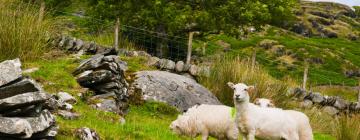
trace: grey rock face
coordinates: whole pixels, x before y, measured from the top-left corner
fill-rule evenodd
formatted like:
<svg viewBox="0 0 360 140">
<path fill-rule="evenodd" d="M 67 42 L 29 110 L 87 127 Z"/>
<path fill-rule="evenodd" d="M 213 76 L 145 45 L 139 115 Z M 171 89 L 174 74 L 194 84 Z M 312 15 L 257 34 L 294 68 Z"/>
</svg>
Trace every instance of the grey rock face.
<svg viewBox="0 0 360 140">
<path fill-rule="evenodd" d="M 104 100 L 99 103 L 95 104 L 94 108 L 95 108 L 99 110 L 110 112 L 116 112 L 116 113 L 118 112 L 118 108 L 115 100 L 110 99 L 106 99 Z"/>
<path fill-rule="evenodd" d="M 136 79 L 132 85 L 137 93 L 134 94 L 141 94 L 145 100 L 152 100 L 157 101 L 164 102 L 177 108 L 181 111 L 187 110 L 190 107 L 197 104 L 221 104 L 215 96 L 208 90 L 196 82 L 195 80 L 179 75 L 163 71 L 141 71 L 136 73 Z"/>
<path fill-rule="evenodd" d="M 185 65 L 183 61 L 178 61 L 176 64 L 175 68 L 176 72 L 182 72 L 184 69 L 184 65 Z"/>
<path fill-rule="evenodd" d="M 150 57 L 147 62 L 146 65 L 149 66 L 156 66 L 160 60 L 158 57 Z"/>
<path fill-rule="evenodd" d="M 313 102 L 309 100 L 305 100 L 301 103 L 301 107 L 306 108 L 311 108 L 313 104 Z"/>
<path fill-rule="evenodd" d="M 0 112 L 3 111 L 12 109 L 25 106 L 31 105 L 39 103 L 44 103 L 49 97 L 46 93 L 40 92 L 28 92 L 30 93 L 26 93 L 18 95 L 3 99 L 0 100 Z"/>
<path fill-rule="evenodd" d="M 81 128 L 80 128 L 76 130 L 76 134 L 79 139 L 82 140 L 100 140 L 100 138 L 98 134 L 93 130 L 89 128 L 85 127 Z"/>
<path fill-rule="evenodd" d="M 2 86 L 11 82 L 21 77 L 22 75 L 21 68 L 21 64 L 19 59 L 17 58 L 18 59 L 4 61 L 0 63 L 0 86 Z"/>
<path fill-rule="evenodd" d="M 165 59 L 160 59 L 158 63 L 158 68 L 163 69 L 174 70 L 175 68 L 175 62 L 171 60 Z"/>
<path fill-rule="evenodd" d="M 0 127 L 0 137 L 3 133 L 3 135 L 11 135 L 11 137 L 24 138 L 29 138 L 33 135 L 32 134 L 40 132 L 45 130 L 55 123 L 55 119 L 49 111 L 45 110 L 37 117 L 30 117 L 22 118 L 12 117 L 14 118 L 6 117 L 0 117 L 0 125 L 3 127 Z"/>
<path fill-rule="evenodd" d="M 78 119 L 80 116 L 80 114 L 72 112 L 61 110 L 59 110 L 58 113 L 58 115 L 64 118 L 64 119 L 73 120 Z"/>
<path fill-rule="evenodd" d="M 60 100 L 67 103 L 72 103 L 73 104 L 77 102 L 76 98 L 69 94 L 69 93 L 64 92 L 60 92 L 58 93 L 57 94 L 57 95 L 59 99 Z"/>
<path fill-rule="evenodd" d="M 13 84 L 1 87 L 0 88 L 0 99 L 8 98 L 9 97 L 24 93 L 31 92 L 37 92 L 42 90 L 41 86 L 34 81 L 30 79 L 26 78 L 25 78 Z"/>
</svg>

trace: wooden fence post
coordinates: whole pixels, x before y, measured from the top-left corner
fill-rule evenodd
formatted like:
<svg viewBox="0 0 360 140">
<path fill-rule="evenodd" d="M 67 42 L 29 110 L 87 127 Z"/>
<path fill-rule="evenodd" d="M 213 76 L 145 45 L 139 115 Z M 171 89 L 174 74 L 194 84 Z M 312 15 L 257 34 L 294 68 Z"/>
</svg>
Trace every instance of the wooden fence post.
<svg viewBox="0 0 360 140">
<path fill-rule="evenodd" d="M 39 24 L 43 21 L 45 10 L 45 1 L 43 0 L 41 0 L 41 3 L 39 13 L 38 24 Z"/>
<path fill-rule="evenodd" d="M 190 64 L 191 60 L 192 47 L 192 43 L 194 32 L 189 32 L 189 36 L 188 43 L 187 53 L 186 64 Z"/>
<path fill-rule="evenodd" d="M 304 73 L 303 78 L 303 87 L 301 87 L 305 90 L 306 90 L 306 86 L 308 77 L 308 72 L 309 64 L 307 63 L 305 63 Z"/>
<path fill-rule="evenodd" d="M 360 77 L 358 80 L 358 103 L 360 103 Z"/>
<path fill-rule="evenodd" d="M 119 49 L 119 30 L 120 22 L 119 18 L 117 18 L 115 27 L 115 31 L 114 34 L 115 32 L 114 38 L 115 36 L 114 41 L 114 48 L 117 52 Z"/>
<path fill-rule="evenodd" d="M 256 61 L 256 50 L 257 49 L 253 48 L 252 60 L 251 67 L 251 71 L 253 72 L 255 67 Z"/>
</svg>

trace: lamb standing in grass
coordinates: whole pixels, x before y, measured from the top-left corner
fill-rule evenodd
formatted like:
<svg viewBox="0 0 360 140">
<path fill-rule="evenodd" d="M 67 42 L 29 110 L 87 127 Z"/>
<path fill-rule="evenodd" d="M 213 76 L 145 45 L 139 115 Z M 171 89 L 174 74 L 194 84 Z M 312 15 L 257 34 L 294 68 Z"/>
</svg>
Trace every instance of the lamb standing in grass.
<svg viewBox="0 0 360 140">
<path fill-rule="evenodd" d="M 232 108 L 227 106 L 221 105 L 201 105 L 195 106 L 191 108 L 185 113 L 183 115 L 179 115 L 177 119 L 171 123 L 170 128 L 172 131 L 180 135 L 188 136 L 194 138 L 201 134 L 202 136 L 202 140 L 207 140 L 210 135 L 221 140 L 237 140 L 238 138 L 239 132 L 234 121 L 232 117 Z"/>
<path fill-rule="evenodd" d="M 252 89 L 252 86 L 248 87 L 247 85 L 241 83 L 235 85 L 229 81 L 228 85 L 234 90 L 234 95 L 233 97 L 235 105 L 236 111 L 236 116 L 235 121 L 240 131 L 243 135 L 245 140 L 255 140 L 255 137 L 260 139 L 281 140 L 285 139 L 286 140 L 312 140 L 312 136 L 306 136 L 304 137 L 298 133 L 298 129 L 296 120 L 284 110 L 276 108 L 262 108 L 253 104 L 249 102 L 250 98 L 248 92 L 248 90 Z"/>
<path fill-rule="evenodd" d="M 311 126 L 309 122 L 309 119 L 304 113 L 292 110 L 283 110 L 285 111 L 294 118 L 297 122 L 298 128 L 298 132 L 300 135 L 300 139 L 303 140 L 312 140 L 313 134 L 312 135 L 312 130 Z M 255 100 L 255 105 L 257 105 L 261 107 L 275 107 L 275 106 L 272 101 L 268 99 L 262 98 Z"/>
</svg>

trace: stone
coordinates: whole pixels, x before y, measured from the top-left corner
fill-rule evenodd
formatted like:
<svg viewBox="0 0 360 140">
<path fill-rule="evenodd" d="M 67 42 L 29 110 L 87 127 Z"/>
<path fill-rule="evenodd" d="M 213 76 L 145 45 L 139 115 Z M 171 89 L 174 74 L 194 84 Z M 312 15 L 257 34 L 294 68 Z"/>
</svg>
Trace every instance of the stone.
<svg viewBox="0 0 360 140">
<path fill-rule="evenodd" d="M 176 63 L 175 70 L 177 72 L 182 72 L 184 68 L 184 64 L 185 65 L 183 61 L 179 61 Z"/>
<path fill-rule="evenodd" d="M 104 100 L 99 103 L 95 104 L 94 108 L 95 108 L 102 111 L 111 112 L 117 113 L 119 112 L 118 109 L 117 105 L 115 100 L 110 99 L 106 99 Z"/>
<path fill-rule="evenodd" d="M 21 77 L 22 75 L 21 67 L 21 63 L 19 58 L 16 58 L 18 59 L 4 61 L 0 63 L 0 87 L 13 81 Z"/>
<path fill-rule="evenodd" d="M 147 62 L 146 65 L 149 66 L 156 66 L 160 60 L 158 57 L 150 57 Z"/>
<path fill-rule="evenodd" d="M 183 68 L 183 72 L 188 72 L 190 69 L 192 65 L 190 64 L 185 64 Z"/>
<path fill-rule="evenodd" d="M 67 43 L 65 45 L 65 49 L 69 51 L 72 51 L 74 46 L 75 46 L 75 42 L 76 40 L 74 37 L 73 39 L 69 39 Z"/>
<path fill-rule="evenodd" d="M 48 109 L 52 111 L 57 110 L 60 108 L 62 108 L 66 105 L 64 103 L 56 99 L 58 98 L 54 96 L 51 96 L 44 104 L 44 108 Z"/>
<path fill-rule="evenodd" d="M 76 69 L 73 73 L 73 75 L 77 75 L 85 71 L 91 70 L 96 68 L 100 66 L 103 58 L 104 58 L 104 55 L 98 54 L 99 55 L 95 55 L 92 57 L 83 61 Z"/>
<path fill-rule="evenodd" d="M 312 100 L 314 103 L 318 103 L 319 104 L 325 100 L 325 99 L 320 93 L 316 92 L 312 94 L 314 95 L 313 96 Z"/>
<path fill-rule="evenodd" d="M 33 73 L 39 70 L 40 69 L 36 67 L 34 68 L 27 69 L 22 71 L 22 74 L 26 74 Z"/>
<path fill-rule="evenodd" d="M 145 51 L 137 51 L 138 55 L 141 56 L 146 57 L 150 57 L 152 56 Z"/>
<path fill-rule="evenodd" d="M 62 92 L 58 92 L 57 95 L 60 101 L 73 104 L 77 102 L 76 98 L 69 94 L 70 93 Z"/>
<path fill-rule="evenodd" d="M 163 102 L 175 107 L 180 111 L 183 111 L 197 104 L 221 104 L 217 98 L 207 89 L 198 83 L 194 80 L 180 75 L 164 71 L 142 71 L 135 73 L 135 80 L 130 88 L 133 88 L 135 93 L 128 93 L 134 95 L 136 94 L 142 96 L 143 99 L 147 101 L 156 101 Z"/>
<path fill-rule="evenodd" d="M 340 111 L 335 108 L 330 106 L 325 106 L 323 109 L 324 112 L 328 113 L 328 114 L 333 116 L 338 114 L 339 112 Z"/>
<path fill-rule="evenodd" d="M 51 126 L 45 130 L 41 132 L 36 133 L 32 135 L 31 139 L 35 139 L 48 140 L 54 140 L 54 137 L 58 134 L 59 126 L 53 126 L 55 125 Z"/>
<path fill-rule="evenodd" d="M 58 113 L 58 115 L 65 119 L 70 120 L 74 120 L 79 118 L 80 116 L 80 114 L 67 111 L 63 110 L 59 110 Z"/>
<path fill-rule="evenodd" d="M 20 107 L 27 106 L 40 103 L 44 103 L 49 97 L 46 93 L 40 92 L 28 92 L 30 93 L 26 93 L 13 96 L 8 98 L 2 99 L 0 99 L 0 112 L 7 110 L 15 109 Z"/>
<path fill-rule="evenodd" d="M 84 42 L 82 41 L 83 40 L 77 39 L 75 43 L 74 51 L 80 51 L 84 45 Z"/>
<path fill-rule="evenodd" d="M 139 56 L 137 51 L 129 51 L 125 54 L 130 57 L 135 57 Z"/>
<path fill-rule="evenodd" d="M 199 70 L 199 68 L 195 65 L 191 65 L 190 70 L 189 68 L 189 73 L 194 76 L 198 76 Z"/>
<path fill-rule="evenodd" d="M 310 100 L 303 100 L 305 101 L 301 102 L 300 106 L 304 108 L 311 108 L 313 104 L 314 103 Z"/>
<path fill-rule="evenodd" d="M 261 41 L 258 45 L 263 48 L 265 49 L 269 49 L 273 47 L 272 46 L 280 44 L 277 42 L 278 41 L 267 39 L 265 39 Z"/>
<path fill-rule="evenodd" d="M 23 118 L 13 117 L 0 117 L 0 123 L 2 127 L 0 127 L 0 136 L 2 135 L 15 137 L 20 138 L 29 138 L 33 135 L 32 134 L 44 131 L 55 123 L 55 119 L 49 111 L 45 110 L 37 117 L 27 117 Z"/>
<path fill-rule="evenodd" d="M 32 117 L 38 116 L 41 112 L 42 108 L 42 105 L 40 104 L 36 104 L 38 105 L 34 105 L 26 106 L 14 109 L 3 112 L 0 114 L 4 117 L 17 117 L 21 116 Z"/>
<path fill-rule="evenodd" d="M 349 102 L 339 97 L 336 99 L 336 100 L 335 104 L 333 106 L 338 109 L 340 110 L 344 110 L 348 108 L 349 104 Z"/>
<path fill-rule="evenodd" d="M 5 85 L 7 86 L 0 87 L 0 99 L 8 98 L 9 97 L 24 93 L 31 92 L 38 92 L 42 91 L 42 87 L 33 80 L 32 79 L 24 78 L 25 79 L 20 79 L 16 80 L 16 82 L 10 85 Z"/>
<path fill-rule="evenodd" d="M 81 128 L 80 128 L 76 130 L 76 136 L 81 140 L 100 140 L 100 138 L 98 134 L 93 130 L 89 128 L 85 127 Z"/>
<path fill-rule="evenodd" d="M 164 59 L 160 59 L 158 63 L 158 67 L 159 69 L 163 69 L 174 70 L 175 68 L 175 62 L 171 61 L 173 60 Z"/>
</svg>

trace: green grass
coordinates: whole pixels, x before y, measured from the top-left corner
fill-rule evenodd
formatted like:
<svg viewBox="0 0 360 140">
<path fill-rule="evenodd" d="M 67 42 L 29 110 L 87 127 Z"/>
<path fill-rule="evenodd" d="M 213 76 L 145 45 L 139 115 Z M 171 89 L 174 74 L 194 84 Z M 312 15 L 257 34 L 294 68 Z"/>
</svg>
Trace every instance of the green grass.
<svg viewBox="0 0 360 140">
<path fill-rule="evenodd" d="M 337 139 L 331 136 L 326 134 L 316 133 L 314 135 L 314 139 L 317 140 L 335 140 Z"/>
</svg>

